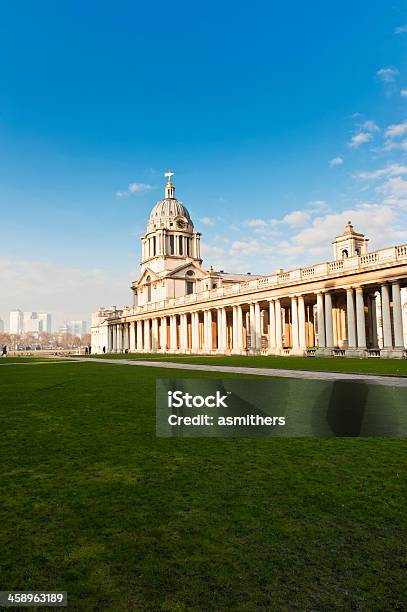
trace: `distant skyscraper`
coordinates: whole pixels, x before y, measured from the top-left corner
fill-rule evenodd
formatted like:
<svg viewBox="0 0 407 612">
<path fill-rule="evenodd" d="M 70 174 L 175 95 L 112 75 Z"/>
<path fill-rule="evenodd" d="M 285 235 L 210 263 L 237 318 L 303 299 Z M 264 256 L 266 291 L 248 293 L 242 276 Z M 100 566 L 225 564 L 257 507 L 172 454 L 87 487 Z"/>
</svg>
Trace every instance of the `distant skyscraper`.
<svg viewBox="0 0 407 612">
<path fill-rule="evenodd" d="M 69 321 L 67 325 L 68 329 L 68 333 L 73 334 L 71 335 L 81 336 L 87 333 L 87 322 L 83 320 L 75 320 L 73 321 Z"/>
<path fill-rule="evenodd" d="M 29 311 L 31 312 L 24 312 L 23 319 L 23 332 L 28 333 L 39 333 L 39 321 L 37 312 Z"/>
<path fill-rule="evenodd" d="M 9 328 L 10 334 L 19 334 L 23 333 L 23 313 L 22 311 L 17 309 L 17 310 L 10 312 L 10 324 Z"/>
<path fill-rule="evenodd" d="M 39 313 L 32 311 L 23 312 L 19 310 L 10 312 L 10 333 L 14 334 L 31 333 L 38 334 L 42 332 L 51 332 L 51 315 L 48 313 Z"/>
<path fill-rule="evenodd" d="M 42 332 L 51 333 L 52 329 L 52 319 L 51 314 L 47 313 L 40 313 L 38 314 L 39 324 L 39 331 Z"/>
<path fill-rule="evenodd" d="M 5 329 L 4 322 L 0 317 L 0 333 L 4 333 Z"/>
</svg>

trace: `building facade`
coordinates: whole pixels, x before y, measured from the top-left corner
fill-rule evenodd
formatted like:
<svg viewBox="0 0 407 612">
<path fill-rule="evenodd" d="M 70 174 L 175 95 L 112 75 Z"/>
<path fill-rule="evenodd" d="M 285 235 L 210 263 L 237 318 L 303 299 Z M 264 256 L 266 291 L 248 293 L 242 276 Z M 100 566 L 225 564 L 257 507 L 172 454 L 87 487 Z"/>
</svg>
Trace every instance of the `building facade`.
<svg viewBox="0 0 407 612">
<path fill-rule="evenodd" d="M 241 275 L 203 269 L 200 253 L 200 233 L 196 231 L 187 209 L 176 197 L 170 172 L 164 196 L 153 208 L 142 241 L 142 256 L 140 276 L 131 286 L 133 301 L 132 307 L 100 309 L 92 315 L 92 349 L 94 353 L 119 352 L 198 354 L 340 355 L 358 357 L 400 358 L 405 356 L 405 337 L 403 319 L 407 312 L 403 290 L 407 285 L 407 244 L 368 252 L 368 238 L 355 230 L 349 220 L 344 232 L 333 240 L 333 261 L 268 275 Z"/>
<path fill-rule="evenodd" d="M 10 334 L 23 334 L 23 329 L 24 315 L 22 311 L 18 309 L 10 312 L 9 323 L 9 330 Z"/>
</svg>

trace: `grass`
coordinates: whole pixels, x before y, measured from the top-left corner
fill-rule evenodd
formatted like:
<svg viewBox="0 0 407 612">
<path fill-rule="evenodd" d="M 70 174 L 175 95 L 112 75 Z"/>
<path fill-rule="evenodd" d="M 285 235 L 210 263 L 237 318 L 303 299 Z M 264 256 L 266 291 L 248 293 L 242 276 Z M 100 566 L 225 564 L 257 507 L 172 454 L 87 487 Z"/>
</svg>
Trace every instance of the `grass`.
<svg viewBox="0 0 407 612">
<path fill-rule="evenodd" d="M 42 362 L 47 361 L 45 360 L 49 358 L 41 357 L 36 357 L 26 356 L 22 357 L 18 356 L 10 356 L 6 357 L 0 357 L 0 366 L 7 363 L 10 364 L 17 363 Z"/>
<path fill-rule="evenodd" d="M 105 363 L 60 364 L 0 368 L 0 386 L 2 430 L 0 453 L 2 502 L 0 508 L 0 589 L 67 589 L 70 610 L 131 610 L 173 612 L 283 610 L 402 610 L 405 603 L 405 553 L 402 541 L 406 531 L 405 494 L 406 442 L 398 439 L 156 439 L 155 434 L 154 385 L 156 377 L 168 377 L 168 370 L 118 367 Z M 188 372 L 188 377 L 216 377 L 214 373 Z M 186 373 L 174 371 L 170 375 L 183 377 Z"/>
<path fill-rule="evenodd" d="M 105 358 L 166 361 L 173 361 L 179 363 L 203 364 L 235 366 L 316 371 L 358 373 L 392 376 L 407 376 L 407 359 L 360 359 L 340 357 L 306 357 L 284 356 L 215 356 L 193 355 L 189 356 L 179 355 L 128 353 L 130 354 L 118 354 L 90 355 L 95 358 Z"/>
</svg>

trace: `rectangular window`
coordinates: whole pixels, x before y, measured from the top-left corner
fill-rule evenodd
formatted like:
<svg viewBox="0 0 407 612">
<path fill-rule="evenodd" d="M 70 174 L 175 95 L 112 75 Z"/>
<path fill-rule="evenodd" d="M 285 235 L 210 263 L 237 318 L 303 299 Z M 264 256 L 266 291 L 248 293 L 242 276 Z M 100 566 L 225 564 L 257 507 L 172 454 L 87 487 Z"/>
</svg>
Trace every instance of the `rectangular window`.
<svg viewBox="0 0 407 612">
<path fill-rule="evenodd" d="M 189 295 L 194 293 L 194 282 L 188 281 L 186 281 L 186 294 Z"/>
<path fill-rule="evenodd" d="M 170 237 L 170 254 L 173 255 L 174 253 L 174 237 L 172 234 Z"/>
<path fill-rule="evenodd" d="M 155 257 L 156 253 L 156 238 L 154 235 L 153 240 L 153 254 Z"/>
<path fill-rule="evenodd" d="M 192 239 L 188 238 L 186 240 L 187 254 L 186 252 L 187 256 L 190 256 L 190 240 Z"/>
<path fill-rule="evenodd" d="M 183 237 L 181 236 L 179 236 L 179 254 L 182 255 L 183 255 Z"/>
</svg>

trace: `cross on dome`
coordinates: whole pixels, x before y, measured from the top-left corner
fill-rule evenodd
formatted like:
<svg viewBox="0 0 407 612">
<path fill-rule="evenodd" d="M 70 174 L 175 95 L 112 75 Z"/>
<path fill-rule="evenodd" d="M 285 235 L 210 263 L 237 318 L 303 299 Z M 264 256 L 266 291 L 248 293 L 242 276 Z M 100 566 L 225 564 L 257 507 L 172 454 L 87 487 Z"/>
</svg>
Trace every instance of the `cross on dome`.
<svg viewBox="0 0 407 612">
<path fill-rule="evenodd" d="M 174 172 L 170 171 L 164 172 L 164 176 L 168 178 L 168 180 L 165 189 L 165 199 L 174 199 L 175 197 L 175 188 L 172 182 L 171 177 L 174 176 Z"/>
</svg>

